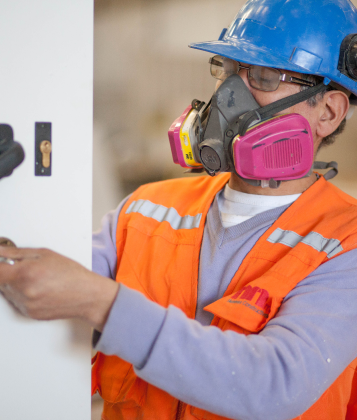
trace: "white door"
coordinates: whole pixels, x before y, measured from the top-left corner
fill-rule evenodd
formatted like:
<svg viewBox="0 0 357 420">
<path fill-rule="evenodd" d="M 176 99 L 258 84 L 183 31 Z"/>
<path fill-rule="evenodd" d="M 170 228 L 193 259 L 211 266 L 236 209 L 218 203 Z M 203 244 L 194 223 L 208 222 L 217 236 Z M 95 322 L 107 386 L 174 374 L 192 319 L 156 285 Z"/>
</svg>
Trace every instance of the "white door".
<svg viewBox="0 0 357 420">
<path fill-rule="evenodd" d="M 91 264 L 92 149 L 93 14 L 93 0 L 0 0 L 0 123 L 13 127 L 14 139 L 22 145 L 25 153 L 25 160 L 10 176 L 0 179 L 0 237 L 8 237 L 19 247 L 48 247 L 77 261 L 90 268 Z M 20 315 L 0 296 L 0 420 L 90 420 L 90 329 L 80 322 L 66 321 L 42 322 L 26 319 Z M 46 140 L 51 143 L 50 165 L 37 156 L 41 142 Z"/>
</svg>

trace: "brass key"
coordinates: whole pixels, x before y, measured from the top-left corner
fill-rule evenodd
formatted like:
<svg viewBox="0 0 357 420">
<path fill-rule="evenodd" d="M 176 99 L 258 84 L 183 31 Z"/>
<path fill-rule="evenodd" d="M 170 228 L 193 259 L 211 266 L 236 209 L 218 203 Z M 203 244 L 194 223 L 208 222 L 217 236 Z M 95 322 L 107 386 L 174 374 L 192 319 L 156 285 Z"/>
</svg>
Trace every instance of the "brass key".
<svg viewBox="0 0 357 420">
<path fill-rule="evenodd" d="M 50 164 L 50 156 L 52 149 L 51 141 L 45 140 L 41 142 L 40 146 L 40 150 L 42 154 L 42 166 L 45 168 L 49 168 Z"/>
</svg>

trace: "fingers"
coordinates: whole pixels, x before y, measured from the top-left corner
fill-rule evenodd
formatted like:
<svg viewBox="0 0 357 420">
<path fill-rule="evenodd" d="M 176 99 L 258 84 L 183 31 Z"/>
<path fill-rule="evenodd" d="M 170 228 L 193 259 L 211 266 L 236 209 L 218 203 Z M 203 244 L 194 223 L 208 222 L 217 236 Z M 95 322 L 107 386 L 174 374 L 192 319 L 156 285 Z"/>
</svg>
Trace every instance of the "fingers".
<svg viewBox="0 0 357 420">
<path fill-rule="evenodd" d="M 41 253 L 45 251 L 41 249 L 31 248 L 22 248 L 8 247 L 0 246 L 0 257 L 8 258 L 16 260 L 29 259 L 40 258 Z"/>
<path fill-rule="evenodd" d="M 10 283 L 15 280 L 18 276 L 18 268 L 20 267 L 16 267 L 16 260 L 12 260 L 8 259 L 9 260 L 15 264 L 8 263 L 10 262 L 2 261 L 0 259 L 0 285 L 3 285 L 7 283 Z M 5 260 L 8 258 L 4 259 Z"/>
<path fill-rule="evenodd" d="M 18 293 L 8 284 L 2 284 L 0 287 L 0 291 L 3 295 L 21 314 L 28 317 L 28 313 L 25 305 L 23 304 L 22 299 L 19 299 Z"/>
<path fill-rule="evenodd" d="M 31 263 L 36 261 L 45 255 L 47 250 L 38 249 L 24 248 L 4 247 L 0 246 L 0 285 L 5 284 L 11 284 L 16 281 L 23 280 L 21 279 L 26 278 L 29 273 L 30 275 L 30 267 Z"/>
<path fill-rule="evenodd" d="M 9 254 L 8 248 L 0 248 L 0 254 L 6 254 L 10 257 L 0 257 L 0 292 L 11 304 L 25 316 L 31 316 L 32 307 L 42 294 L 42 290 L 39 286 L 41 278 L 42 264 L 40 262 L 47 259 L 39 257 L 47 255 L 46 250 L 28 249 L 12 249 Z M 13 265 L 6 263 L 5 259 L 13 261 Z M 31 317 L 36 318 L 36 309 Z"/>
</svg>

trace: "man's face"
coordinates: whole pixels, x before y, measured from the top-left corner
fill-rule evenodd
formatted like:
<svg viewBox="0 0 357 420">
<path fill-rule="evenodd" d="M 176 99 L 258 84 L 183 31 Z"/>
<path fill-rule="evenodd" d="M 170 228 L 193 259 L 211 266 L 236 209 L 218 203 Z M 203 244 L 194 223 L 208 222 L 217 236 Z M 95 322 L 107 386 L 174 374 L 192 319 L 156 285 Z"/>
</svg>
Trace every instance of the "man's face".
<svg viewBox="0 0 357 420">
<path fill-rule="evenodd" d="M 265 92 L 251 87 L 248 81 L 248 70 L 242 68 L 238 73 L 241 77 L 259 105 L 263 107 L 284 98 L 300 92 L 300 86 L 296 84 L 281 81 L 277 90 L 270 92 Z M 318 106 L 314 107 L 310 106 L 306 101 L 293 106 L 277 114 L 297 113 L 305 117 L 310 124 L 314 140 L 314 148 L 315 156 L 322 139 L 317 136 L 317 125 L 321 115 L 321 110 Z M 284 70 L 282 72 L 297 78 L 301 78 L 301 74 Z M 218 81 L 216 85 L 216 90 L 224 82 Z M 244 64 L 244 66 L 249 66 L 249 64 Z"/>
</svg>

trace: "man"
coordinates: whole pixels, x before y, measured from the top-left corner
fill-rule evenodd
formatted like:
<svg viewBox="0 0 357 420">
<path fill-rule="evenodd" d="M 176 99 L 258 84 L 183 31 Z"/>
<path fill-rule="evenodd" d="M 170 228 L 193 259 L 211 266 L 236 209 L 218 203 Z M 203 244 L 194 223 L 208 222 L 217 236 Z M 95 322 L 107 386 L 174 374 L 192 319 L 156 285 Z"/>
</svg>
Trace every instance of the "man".
<svg viewBox="0 0 357 420">
<path fill-rule="evenodd" d="M 25 249 L 0 249 L 4 264 L 0 264 L 1 291 L 24 314 L 37 319 L 82 318 L 100 332 L 94 336 L 97 353 L 93 369 L 93 392 L 99 391 L 105 401 L 102 420 L 127 419 L 272 419 L 333 420 L 357 418 L 357 390 L 354 385 L 357 351 L 357 295 L 356 278 L 357 268 L 356 201 L 328 183 L 322 176 L 308 171 L 303 177 L 283 179 L 286 174 L 266 183 L 258 178 L 246 178 L 238 171 L 239 155 L 224 155 L 224 140 L 207 135 L 217 127 L 231 128 L 225 121 L 214 116 L 227 92 L 229 101 L 243 93 L 253 106 L 242 114 L 243 118 L 273 112 L 263 124 L 254 120 L 251 130 L 243 129 L 244 121 L 239 119 L 235 150 L 252 132 L 292 118 L 300 124 L 309 123 L 300 134 L 310 145 L 314 158 L 320 146 L 340 131 L 357 89 L 356 41 L 348 35 L 357 34 L 357 12 L 348 0 L 249 0 L 217 42 L 193 44 L 197 48 L 219 55 L 211 60 L 211 74 L 220 79 L 207 116 L 202 116 L 203 137 L 199 139 L 201 162 L 212 176 L 218 160 L 234 167 L 232 174 L 176 180 L 146 185 L 138 189 L 104 220 L 102 232 L 94 236 L 94 273 L 67 259 L 47 250 Z M 279 139 L 271 147 L 278 147 L 285 139 Z M 232 110 L 243 105 L 232 101 Z M 264 146 L 261 141 L 253 150 Z"/>
</svg>

